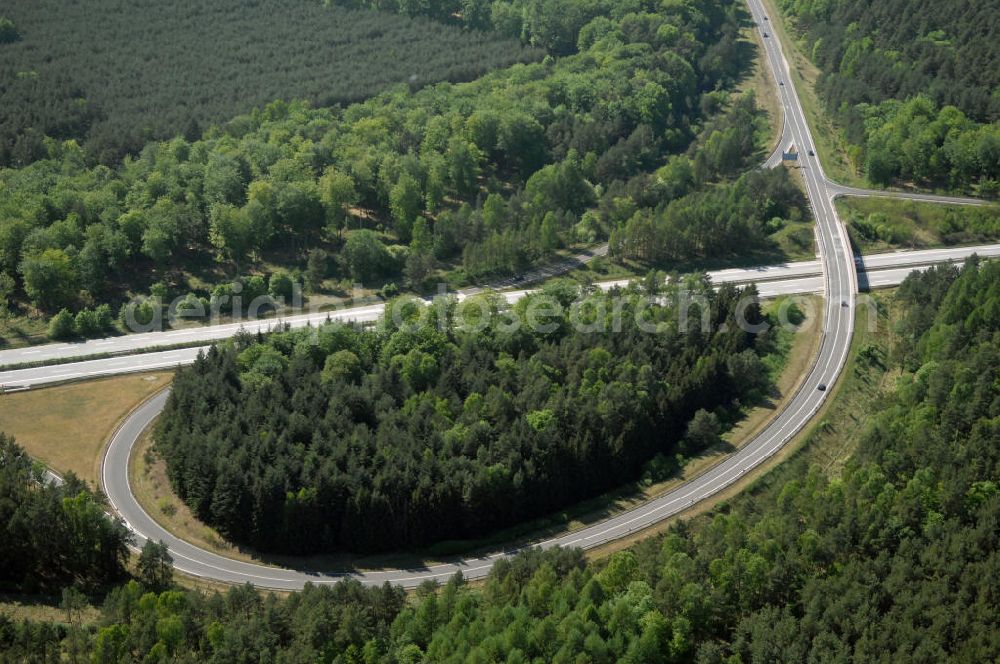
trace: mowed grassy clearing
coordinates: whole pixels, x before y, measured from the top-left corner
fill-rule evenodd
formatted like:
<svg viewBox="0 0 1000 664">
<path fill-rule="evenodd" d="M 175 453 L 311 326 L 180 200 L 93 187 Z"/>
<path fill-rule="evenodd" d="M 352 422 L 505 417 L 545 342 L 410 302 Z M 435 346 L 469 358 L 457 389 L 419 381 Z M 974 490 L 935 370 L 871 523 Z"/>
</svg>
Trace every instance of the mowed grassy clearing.
<svg viewBox="0 0 1000 664">
<path fill-rule="evenodd" d="M 946 205 L 901 199 L 877 198 L 843 198 L 836 201 L 838 212 L 846 225 L 854 245 L 864 253 L 870 253 L 898 249 L 917 249 L 985 243 L 1000 241 L 1000 205 L 971 206 L 961 205 Z"/>
<path fill-rule="evenodd" d="M 33 457 L 59 473 L 73 472 L 96 488 L 99 484 L 100 458 L 105 445 L 121 420 L 137 405 L 169 384 L 173 375 L 170 371 L 121 376 L 0 395 L 0 430 L 12 436 Z"/>
</svg>

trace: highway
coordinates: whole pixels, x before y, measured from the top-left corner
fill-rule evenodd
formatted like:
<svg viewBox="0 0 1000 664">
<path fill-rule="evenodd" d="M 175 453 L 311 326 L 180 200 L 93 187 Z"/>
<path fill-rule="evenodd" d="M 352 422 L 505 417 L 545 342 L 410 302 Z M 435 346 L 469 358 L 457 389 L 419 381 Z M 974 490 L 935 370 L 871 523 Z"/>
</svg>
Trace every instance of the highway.
<svg viewBox="0 0 1000 664">
<path fill-rule="evenodd" d="M 835 197 L 886 198 L 906 200 L 938 204 L 979 206 L 987 204 L 979 199 L 924 193 L 918 193 L 901 190 L 872 190 L 846 186 L 827 180 L 826 186 L 830 193 Z"/>
<path fill-rule="evenodd" d="M 126 354 L 157 347 L 185 345 L 198 342 L 211 342 L 232 337 L 241 330 L 252 333 L 269 331 L 280 322 L 295 327 L 318 324 L 328 319 L 335 320 L 366 322 L 377 320 L 383 310 L 383 304 L 347 308 L 329 312 L 312 311 L 285 317 L 269 317 L 217 325 L 198 325 L 180 329 L 162 330 L 67 343 L 46 344 L 14 349 L 0 350 L 0 367 L 22 364 L 33 364 L 99 355 Z M 500 290 L 541 281 L 566 273 L 608 253 L 608 244 L 604 243 L 591 250 L 527 272 L 516 277 L 497 281 L 486 287 L 473 287 L 457 291 L 458 298 L 468 297 L 488 289 Z"/>
<path fill-rule="evenodd" d="M 820 233 L 820 253 L 848 245 L 841 240 L 832 200 L 839 197 L 893 198 L 954 205 L 984 205 L 979 199 L 893 190 L 871 190 L 841 185 L 827 178 L 817 157 L 807 155 L 814 145 L 778 39 L 771 29 L 760 0 L 749 0 L 749 5 L 765 48 L 765 59 L 773 75 L 776 93 L 782 103 L 783 111 L 781 140 L 762 166 L 771 168 L 781 165 L 782 151 L 797 147 L 809 197 Z M 267 332 L 280 323 L 295 327 L 318 324 L 326 320 L 370 322 L 378 319 L 383 310 L 382 303 L 325 312 L 314 311 L 279 318 L 271 317 L 219 325 L 203 325 L 68 343 L 46 344 L 0 351 L 0 367 L 50 362 L 101 355 L 123 355 L 160 347 L 208 343 L 234 336 L 241 329 L 251 333 Z M 491 289 L 504 290 L 541 281 L 570 271 L 608 253 L 608 243 L 603 243 L 590 250 L 530 271 L 516 277 L 500 280 L 483 287 L 471 287 L 456 292 L 460 299 Z M 714 283 L 721 283 L 727 279 L 723 272 L 712 273 Z M 745 283 L 753 279 L 743 279 L 738 269 L 736 281 Z M 781 266 L 768 266 L 761 270 L 777 269 Z M 514 294 L 523 294 L 526 290 L 516 290 Z M 0 373 L 0 386 L 4 382 Z M 829 244 L 836 237 L 837 243 Z"/>
<path fill-rule="evenodd" d="M 328 320 L 365 323 L 377 320 L 385 310 L 383 304 L 378 303 L 326 312 L 315 312 L 280 318 L 267 318 L 236 323 L 129 335 L 71 343 L 53 344 L 0 351 L 0 367 L 24 364 L 37 365 L 34 371 L 0 371 L 0 387 L 6 384 L 41 384 L 41 380 L 27 383 L 17 381 L 40 376 L 44 371 L 64 379 L 78 377 L 72 367 L 85 362 L 63 363 L 70 359 L 112 355 L 99 364 L 86 364 L 110 370 L 127 365 L 132 372 L 145 366 L 125 357 L 143 350 L 174 347 L 175 353 L 144 353 L 154 369 L 169 366 L 169 360 L 176 359 L 181 362 L 195 356 L 186 349 L 175 349 L 180 345 L 212 342 L 232 337 L 241 330 L 253 333 L 266 332 L 281 323 L 294 328 L 321 324 Z M 822 274 L 821 260 L 793 262 L 760 267 L 727 269 L 707 273 L 714 284 L 735 283 L 740 284 L 782 281 L 787 283 L 767 287 L 759 284 L 762 298 L 783 294 L 823 291 L 812 282 L 794 282 L 797 278 Z M 946 262 L 959 262 L 973 254 L 985 257 L 1000 257 L 1000 243 L 974 246 L 914 251 L 902 251 L 871 255 L 856 259 L 859 269 L 873 271 L 893 267 L 920 266 Z M 534 289 L 523 289 L 502 292 L 512 303 Z M 595 284 L 605 290 L 627 285 L 630 280 L 616 280 Z M 45 367 L 39 365 L 56 360 L 61 363 Z M 456 294 L 459 299 L 470 296 L 467 291 Z"/>
<path fill-rule="evenodd" d="M 788 404 L 759 435 L 717 465 L 678 488 L 640 506 L 599 523 L 534 545 L 592 548 L 652 525 L 728 487 L 749 471 L 769 458 L 809 422 L 827 395 L 826 385 L 833 385 L 845 363 L 853 331 L 855 295 L 857 291 L 855 265 L 845 231 L 836 214 L 821 166 L 811 159 L 803 170 L 807 191 L 816 221 L 825 295 L 824 330 L 816 362 Z M 128 486 L 127 461 L 132 444 L 160 411 L 167 395 L 162 393 L 132 414 L 113 437 L 103 466 L 102 481 L 111 504 L 136 532 L 167 542 L 179 570 L 195 575 L 236 583 L 250 582 L 265 587 L 298 588 L 307 581 L 318 582 L 335 580 L 339 575 L 321 575 L 304 571 L 263 566 L 231 560 L 197 548 L 170 535 L 149 518 L 134 499 Z M 431 566 L 418 566 L 408 569 L 375 570 L 352 573 L 366 583 L 379 584 L 387 582 L 411 587 L 429 579 L 444 580 L 459 571 L 471 579 L 486 575 L 494 560 L 513 551 L 505 550 L 484 557 L 460 559 Z M 813 146 L 801 107 L 790 81 L 779 88 L 792 137 L 797 146 Z M 763 39 L 774 72 L 788 71 L 774 67 L 776 62 L 783 62 L 777 38 Z M 747 0 L 759 25 L 765 20 L 758 0 Z"/>
<path fill-rule="evenodd" d="M 815 144 L 812 139 L 799 98 L 790 74 L 790 67 L 780 43 L 772 28 L 772 22 L 760 0 L 748 0 L 748 5 L 765 49 L 765 56 L 770 70 L 775 79 L 776 91 L 782 103 L 783 112 L 781 133 L 777 144 L 760 166 L 771 170 L 783 164 L 783 153 L 797 150 L 799 162 L 805 168 L 813 167 L 819 171 L 817 176 L 829 194 L 835 197 L 892 198 L 942 204 L 961 205 L 983 205 L 984 201 L 974 198 L 913 192 L 895 189 L 867 189 L 843 185 L 826 178 L 817 155 L 809 155 L 809 151 L 815 152 Z M 791 109 L 793 117 L 788 117 Z"/>
<path fill-rule="evenodd" d="M 193 363 L 199 351 L 206 350 L 207 345 L 127 355 L 141 348 L 153 348 L 195 341 L 209 342 L 231 337 L 240 330 L 240 325 L 226 325 L 135 336 L 143 339 L 127 344 L 133 337 L 119 337 L 121 353 L 110 357 L 0 371 L 0 389 L 12 390 L 74 380 L 161 369 L 169 369 Z M 898 251 L 856 258 L 861 289 L 889 287 L 901 283 L 911 271 L 936 264 L 961 262 L 973 254 L 986 258 L 1000 257 L 1000 244 L 984 245 L 915 251 Z M 751 268 L 726 269 L 707 273 L 714 284 L 756 284 L 761 298 L 823 292 L 822 261 L 814 260 Z M 309 314 L 281 320 L 293 327 L 322 324 L 327 318 L 344 321 L 369 322 L 377 320 L 384 310 L 383 305 L 377 304 L 342 310 L 338 312 Z M 87 342 L 75 345 L 76 358 L 101 353 L 107 346 Z M 276 324 L 276 320 L 249 322 L 243 329 L 265 331 Z M 512 303 L 535 290 L 531 288 L 501 293 Z M 616 280 L 594 284 L 605 291 L 628 284 L 630 280 Z M 194 337 L 190 332 L 204 332 L 204 337 Z"/>
<path fill-rule="evenodd" d="M 785 85 L 777 86 L 789 135 L 799 150 L 806 191 L 816 222 L 819 255 L 818 272 L 782 278 L 781 270 L 811 270 L 816 268 L 776 266 L 762 269 L 766 276 L 760 288 L 814 288 L 825 295 L 822 337 L 815 362 L 785 406 L 759 435 L 699 476 L 657 498 L 598 523 L 539 542 L 528 542 L 524 546 L 593 548 L 639 531 L 719 493 L 767 460 L 808 424 L 821 406 L 846 363 L 853 332 L 858 276 L 846 232 L 832 203 L 838 195 L 853 195 L 827 180 L 819 160 L 807 154 L 814 144 L 777 38 L 768 27 L 760 0 L 747 0 L 762 37 L 767 58 L 774 73 Z M 351 574 L 367 584 L 393 583 L 411 588 L 427 580 L 443 580 L 460 571 L 471 579 L 485 577 L 495 560 L 516 552 L 512 547 L 485 555 L 399 569 L 352 571 L 328 574 L 240 562 L 202 550 L 167 533 L 146 514 L 135 500 L 128 485 L 127 462 L 134 443 L 162 409 L 168 395 L 163 391 L 134 411 L 114 434 L 102 465 L 101 482 L 111 505 L 135 533 L 139 544 L 147 537 L 166 541 L 178 570 L 192 575 L 232 583 L 248 583 L 278 589 L 298 589 L 306 582 L 327 583 Z M 115 374 L 129 370 L 129 363 L 143 364 L 147 369 L 162 361 L 164 367 L 190 360 L 197 348 L 85 362 L 23 370 L 27 372 L 45 370 L 64 376 L 91 370 Z M 0 384 L 29 386 L 32 375 L 0 374 Z M 190 339 L 200 341 L 199 333 L 224 334 L 220 329 L 197 328 Z M 885 268 L 903 275 L 923 264 Z M 68 357 L 70 350 L 64 348 L 54 357 Z M 375 315 L 373 311 L 353 312 L 354 316 Z M 939 202 L 956 202 L 948 197 L 934 197 Z M 739 284 L 741 277 L 734 273 L 727 277 Z M 0 363 L 12 363 L 4 357 Z"/>
<path fill-rule="evenodd" d="M 761 166 L 767 169 L 772 169 L 782 165 L 784 153 L 792 148 L 791 130 L 787 123 L 783 123 L 782 128 L 782 132 L 778 142 L 774 150 L 766 159 Z"/>
</svg>

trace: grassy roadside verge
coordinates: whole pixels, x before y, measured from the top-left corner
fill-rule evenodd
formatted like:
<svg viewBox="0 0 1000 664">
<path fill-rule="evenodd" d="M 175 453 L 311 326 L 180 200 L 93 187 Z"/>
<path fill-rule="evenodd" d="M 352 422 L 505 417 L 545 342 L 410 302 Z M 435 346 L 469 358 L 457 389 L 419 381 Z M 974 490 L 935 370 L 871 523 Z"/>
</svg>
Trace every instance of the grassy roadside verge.
<svg viewBox="0 0 1000 664">
<path fill-rule="evenodd" d="M 253 556 L 243 552 L 229 543 L 213 529 L 200 521 L 176 495 L 171 488 L 167 476 L 165 463 L 158 457 L 153 449 L 153 429 L 147 429 L 130 453 L 128 470 L 130 485 L 135 496 L 142 507 L 157 523 L 173 534 L 204 549 L 235 559 L 250 562 L 255 560 Z"/>
<path fill-rule="evenodd" d="M 46 595 L 23 594 L 17 593 L 0 593 L 0 614 L 19 621 L 26 620 L 37 622 L 64 624 L 69 624 L 66 611 L 60 607 L 61 597 Z M 76 618 L 84 626 L 96 624 L 102 615 L 98 607 L 89 601 Z"/>
<path fill-rule="evenodd" d="M 34 346 L 50 342 L 47 334 L 47 321 L 38 316 L 16 315 L 9 314 L 0 318 L 0 349 L 13 349 Z"/>
<path fill-rule="evenodd" d="M 770 27 L 779 37 L 785 49 L 785 55 L 790 67 L 791 75 L 800 99 L 816 145 L 815 150 L 821 161 L 824 169 L 829 177 L 843 184 L 860 187 L 870 186 L 852 163 L 840 129 L 824 111 L 815 87 L 821 72 L 803 52 L 804 44 L 797 38 L 788 18 L 779 11 L 773 0 L 762 0 L 769 18 Z M 806 146 L 797 146 L 801 151 Z"/>
<path fill-rule="evenodd" d="M 758 142 L 764 152 L 765 157 L 770 155 L 780 140 L 784 119 L 783 109 L 778 99 L 773 80 L 764 57 L 764 47 L 758 30 L 753 26 L 748 26 L 742 30 L 742 37 L 754 45 L 754 60 L 751 73 L 734 90 L 733 96 L 736 97 L 751 91 L 755 94 L 758 106 L 764 113 L 768 131 L 759 133 Z"/>
<path fill-rule="evenodd" d="M 0 430 L 12 435 L 31 456 L 59 473 L 72 472 L 95 488 L 99 487 L 98 477 L 103 449 L 120 422 L 136 405 L 170 383 L 172 372 L 158 372 L 129 375 L 0 395 Z"/>
<path fill-rule="evenodd" d="M 839 215 L 846 225 L 852 241 L 863 253 L 870 253 L 905 248 L 920 249 L 993 242 L 1000 240 L 1000 205 L 966 206 L 941 204 L 901 199 L 879 198 L 840 198 L 835 201 Z"/>
<path fill-rule="evenodd" d="M 703 259 L 696 262 L 653 265 L 633 260 L 621 262 L 603 258 L 566 274 L 567 278 L 581 282 L 592 283 L 621 280 L 644 279 L 652 270 L 683 274 L 699 273 L 729 269 L 746 269 L 797 261 L 811 261 L 817 259 L 813 218 L 801 221 L 787 220 L 784 227 L 770 236 L 774 243 L 774 250 L 766 253 L 757 253 L 735 258 Z M 796 167 L 789 168 L 796 183 L 801 183 L 801 176 L 797 175 Z M 800 187 L 804 192 L 804 183 Z"/>
<path fill-rule="evenodd" d="M 218 554 L 240 560 L 318 570 L 341 569 L 375 569 L 412 564 L 417 560 L 426 565 L 454 555 L 492 550 L 501 545 L 534 540 L 562 532 L 576 530 L 638 505 L 674 488 L 718 462 L 764 427 L 783 405 L 785 398 L 795 390 L 815 356 L 820 338 L 819 325 L 807 320 L 803 323 L 801 333 L 785 332 L 778 336 L 774 353 L 769 359 L 777 388 L 769 403 L 749 409 L 736 427 L 726 434 L 724 443 L 686 462 L 680 472 L 662 481 L 640 481 L 545 518 L 533 520 L 494 534 L 486 540 L 445 542 L 425 550 L 365 557 L 342 555 L 300 557 L 266 556 L 231 545 L 215 531 L 198 520 L 174 493 L 167 479 L 165 465 L 151 448 L 151 436 L 147 433 L 133 452 L 129 464 L 130 481 L 137 499 L 147 513 L 172 534 Z M 819 298 L 810 298 L 815 305 Z M 818 313 L 823 308 L 813 306 Z"/>
</svg>

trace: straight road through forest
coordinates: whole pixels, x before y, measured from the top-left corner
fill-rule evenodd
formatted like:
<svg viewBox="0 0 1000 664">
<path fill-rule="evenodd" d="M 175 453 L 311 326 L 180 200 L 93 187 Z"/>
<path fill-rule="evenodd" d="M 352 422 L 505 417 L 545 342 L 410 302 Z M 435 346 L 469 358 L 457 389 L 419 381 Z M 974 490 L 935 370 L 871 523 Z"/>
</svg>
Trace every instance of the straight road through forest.
<svg viewBox="0 0 1000 664">
<path fill-rule="evenodd" d="M 167 369 L 192 363 L 200 352 L 209 347 L 200 344 L 192 347 L 133 354 L 125 354 L 86 360 L 82 353 L 79 361 L 0 371 L 0 389 L 14 390 L 68 381 L 153 370 Z M 862 290 L 899 285 L 911 271 L 936 264 L 961 262 L 973 254 L 986 258 L 1000 257 L 1000 244 L 915 251 L 900 251 L 855 258 Z M 707 273 L 714 284 L 755 284 L 761 298 L 824 292 L 821 261 L 813 260 L 753 268 L 728 269 Z M 327 319 L 362 323 L 376 321 L 383 312 L 382 304 L 330 313 L 313 314 L 294 319 L 281 319 L 292 327 L 323 324 Z M 265 331 L 277 324 L 277 320 L 267 320 L 242 328 L 248 331 Z M 535 290 L 527 289 L 502 293 L 509 302 L 514 302 Z M 241 329 L 234 325 L 211 332 L 220 334 L 219 339 L 231 337 Z M 630 280 L 618 280 L 595 284 L 604 290 L 627 285 Z M 173 345 L 175 337 L 167 336 L 168 345 Z M 182 341 L 193 340 L 187 336 L 181 336 Z"/>
</svg>

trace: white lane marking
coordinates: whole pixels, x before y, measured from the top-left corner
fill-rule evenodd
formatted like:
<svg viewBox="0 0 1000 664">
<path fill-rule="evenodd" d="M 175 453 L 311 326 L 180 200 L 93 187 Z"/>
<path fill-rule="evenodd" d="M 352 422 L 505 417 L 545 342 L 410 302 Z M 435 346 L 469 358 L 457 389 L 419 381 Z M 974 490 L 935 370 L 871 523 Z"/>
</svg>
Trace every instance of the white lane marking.
<svg viewBox="0 0 1000 664">
<path fill-rule="evenodd" d="M 748 470 L 755 467 L 783 445 L 809 422 L 809 418 L 800 423 L 797 419 L 803 408 L 812 407 L 812 413 L 816 412 L 828 396 L 825 392 L 818 399 L 815 392 L 808 392 L 814 379 L 820 379 L 829 368 L 833 355 L 828 358 L 821 372 L 816 364 L 799 394 L 795 399 L 800 404 L 790 416 L 787 411 L 779 416 L 775 423 L 784 422 L 772 436 L 766 438 L 762 435 L 745 447 L 747 459 L 732 457 L 726 467 L 721 465 L 718 473 L 708 472 L 700 486 L 693 486 L 684 496 L 671 496 L 670 499 L 650 510 L 644 510 L 633 519 L 613 524 L 602 532 L 606 533 L 627 526 L 639 519 L 646 518 L 688 496 L 700 493 L 699 499 L 711 495 L 734 482 Z M 414 576 L 403 577 L 393 576 L 391 572 L 378 572 L 367 575 L 369 579 L 383 578 L 394 580 L 398 583 L 439 577 L 450 574 L 456 569 L 463 569 L 470 572 L 488 569 L 490 565 L 469 566 L 470 561 L 464 561 L 460 563 L 434 566 L 428 569 L 447 569 L 448 571 L 437 573 L 424 573 Z M 827 231 L 834 230 L 829 228 L 831 221 L 836 226 L 842 242 L 844 238 L 844 230 L 834 210 L 829 210 L 832 206 L 832 197 L 825 200 L 823 184 L 812 175 L 806 179 L 811 195 L 817 196 L 822 214 L 818 218 L 819 224 L 826 220 Z M 827 326 L 833 325 L 832 342 L 822 344 L 826 347 L 837 348 L 842 330 L 846 329 L 848 343 L 841 349 L 841 357 L 845 357 L 849 349 L 849 341 L 853 331 L 853 316 L 845 321 L 839 306 L 828 298 L 828 308 L 831 312 L 838 312 L 836 316 L 827 316 Z M 836 279 L 838 286 L 845 276 L 850 284 L 856 276 L 851 265 L 846 276 L 841 270 L 842 266 L 836 261 L 830 261 L 830 270 L 826 270 L 824 279 L 828 293 L 832 294 L 832 285 Z M 298 579 L 253 576 L 243 571 L 235 572 L 231 570 L 222 570 L 231 576 L 250 579 L 257 578 L 284 583 L 297 583 Z M 762 448 L 767 442 L 778 436 L 778 442 L 767 448 Z M 784 437 L 780 436 L 789 426 L 793 426 L 793 432 Z M 823 234 L 824 245 L 832 241 L 830 235 Z M 838 376 L 843 367 L 842 361 L 833 375 Z M 215 566 L 192 560 L 196 564 L 211 568 Z M 323 583 L 323 579 L 306 576 L 315 581 Z M 574 543 L 579 542 L 581 537 L 568 541 Z M 503 554 L 495 554 L 489 558 L 498 557 Z M 591 535 L 585 539 L 591 539 L 597 535 Z M 716 482 L 723 481 L 721 488 Z M 255 568 L 260 566 L 253 565 L 249 567 Z M 740 468 L 743 463 L 749 464 Z M 230 561 L 224 560 L 224 564 Z"/>
</svg>

